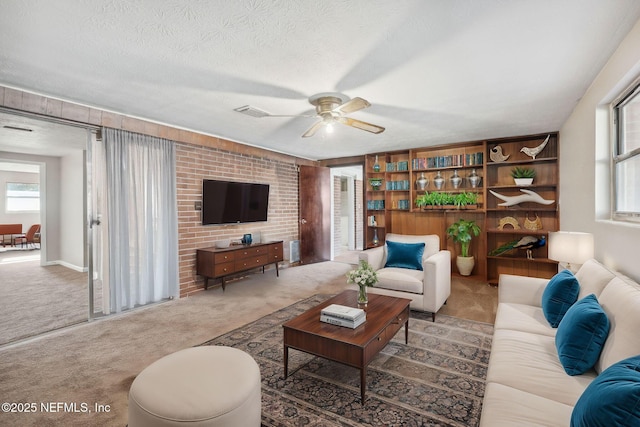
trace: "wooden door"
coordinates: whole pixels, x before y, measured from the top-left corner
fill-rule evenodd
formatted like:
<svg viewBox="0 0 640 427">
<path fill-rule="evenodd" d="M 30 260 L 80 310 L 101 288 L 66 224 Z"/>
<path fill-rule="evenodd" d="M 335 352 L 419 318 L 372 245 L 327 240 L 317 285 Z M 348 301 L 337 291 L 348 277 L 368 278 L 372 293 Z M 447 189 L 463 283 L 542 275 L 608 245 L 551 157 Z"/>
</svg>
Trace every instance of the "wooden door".
<svg viewBox="0 0 640 427">
<path fill-rule="evenodd" d="M 300 246 L 300 263 L 307 264 L 330 260 L 331 236 L 331 181 L 329 168 L 323 167 L 304 166 L 300 165 L 299 180 L 300 222 L 299 226 Z"/>
</svg>

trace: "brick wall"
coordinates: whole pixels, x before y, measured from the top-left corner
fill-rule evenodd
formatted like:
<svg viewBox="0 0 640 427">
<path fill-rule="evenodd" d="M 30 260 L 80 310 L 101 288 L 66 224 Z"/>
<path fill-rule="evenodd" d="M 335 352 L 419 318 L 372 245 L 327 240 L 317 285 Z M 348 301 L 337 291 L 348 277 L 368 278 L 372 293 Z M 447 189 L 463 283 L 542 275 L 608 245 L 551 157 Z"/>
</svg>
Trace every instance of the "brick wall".
<svg viewBox="0 0 640 427">
<path fill-rule="evenodd" d="M 178 143 L 176 147 L 177 193 L 178 200 L 180 293 L 181 297 L 202 289 L 204 285 L 203 279 L 196 275 L 196 249 L 214 245 L 215 240 L 226 239 L 240 239 L 243 234 L 260 232 L 263 240 L 284 240 L 285 261 L 289 259 L 289 241 L 298 239 L 298 176 L 295 164 L 263 157 L 248 156 L 214 148 Z M 202 200 L 202 179 L 219 179 L 243 182 L 253 182 L 270 184 L 268 222 L 225 225 L 202 225 L 200 211 L 195 210 L 195 202 Z"/>
<path fill-rule="evenodd" d="M 102 126 L 126 130 L 176 141 L 177 155 L 177 183 L 179 234 L 179 276 L 181 297 L 202 289 L 204 284 L 203 279 L 195 275 L 195 248 L 212 246 L 216 240 L 226 238 L 239 238 L 245 233 L 263 232 L 262 239 L 284 240 L 285 261 L 289 259 L 289 240 L 298 239 L 298 182 L 297 165 L 316 165 L 316 162 L 237 143 L 219 138 L 98 109 L 0 86 L 0 106 L 19 111 L 66 120 L 91 126 Z M 220 226 L 201 226 L 200 211 L 195 210 L 195 202 L 201 200 L 203 178 L 267 183 L 271 185 L 268 218 L 266 223 Z"/>
</svg>

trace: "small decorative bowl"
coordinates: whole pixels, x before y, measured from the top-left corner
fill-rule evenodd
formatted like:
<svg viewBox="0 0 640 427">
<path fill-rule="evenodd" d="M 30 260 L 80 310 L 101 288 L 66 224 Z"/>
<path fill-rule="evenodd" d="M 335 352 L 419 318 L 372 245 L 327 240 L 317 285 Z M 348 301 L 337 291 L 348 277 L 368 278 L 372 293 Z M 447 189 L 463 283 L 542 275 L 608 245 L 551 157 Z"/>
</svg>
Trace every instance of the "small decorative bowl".
<svg viewBox="0 0 640 427">
<path fill-rule="evenodd" d="M 218 248 L 226 248 L 230 246 L 230 239 L 222 239 L 224 240 L 219 240 L 215 242 L 215 247 Z"/>
</svg>

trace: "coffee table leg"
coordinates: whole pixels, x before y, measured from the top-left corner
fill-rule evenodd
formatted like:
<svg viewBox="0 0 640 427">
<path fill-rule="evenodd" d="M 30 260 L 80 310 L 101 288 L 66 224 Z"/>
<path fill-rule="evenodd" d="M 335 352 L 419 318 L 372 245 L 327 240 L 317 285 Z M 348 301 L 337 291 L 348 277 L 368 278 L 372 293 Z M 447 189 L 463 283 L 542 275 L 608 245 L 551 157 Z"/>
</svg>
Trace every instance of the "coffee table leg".
<svg viewBox="0 0 640 427">
<path fill-rule="evenodd" d="M 405 344 L 408 344 L 408 327 L 409 321 L 407 317 L 407 320 L 405 324 Z"/>
<path fill-rule="evenodd" d="M 288 375 L 288 350 L 289 350 L 288 346 L 285 345 L 284 348 L 284 378 L 286 379 Z"/>
<path fill-rule="evenodd" d="M 363 406 L 365 402 L 366 384 L 366 366 L 361 369 L 361 403 Z"/>
</svg>

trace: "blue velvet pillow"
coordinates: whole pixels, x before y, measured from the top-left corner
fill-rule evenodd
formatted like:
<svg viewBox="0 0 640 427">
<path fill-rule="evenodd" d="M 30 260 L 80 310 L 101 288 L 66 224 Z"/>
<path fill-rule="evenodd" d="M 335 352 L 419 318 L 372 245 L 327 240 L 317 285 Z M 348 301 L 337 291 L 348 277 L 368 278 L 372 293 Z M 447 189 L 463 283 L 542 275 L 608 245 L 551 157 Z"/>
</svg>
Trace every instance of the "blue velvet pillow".
<svg viewBox="0 0 640 427">
<path fill-rule="evenodd" d="M 391 241 L 387 241 L 387 258 L 385 267 L 391 267 L 411 269 L 422 271 L 422 259 L 425 247 L 425 243 L 403 243 Z"/>
<path fill-rule="evenodd" d="M 568 375 L 579 375 L 584 373 L 594 366 L 598 359 L 609 333 L 610 323 L 607 316 L 593 293 L 576 302 L 569 308 L 559 324 L 555 338 L 555 342 L 560 362 Z"/>
<path fill-rule="evenodd" d="M 588 386 L 578 400 L 572 412 L 570 427 L 640 427 L 640 355 L 638 355 L 621 361 L 611 366 L 598 375 Z"/>
<path fill-rule="evenodd" d="M 566 312 L 576 301 L 579 293 L 579 283 L 573 274 L 568 270 L 564 270 L 551 278 L 546 287 L 543 293 L 541 303 L 544 315 L 552 328 L 557 328 Z"/>
</svg>

